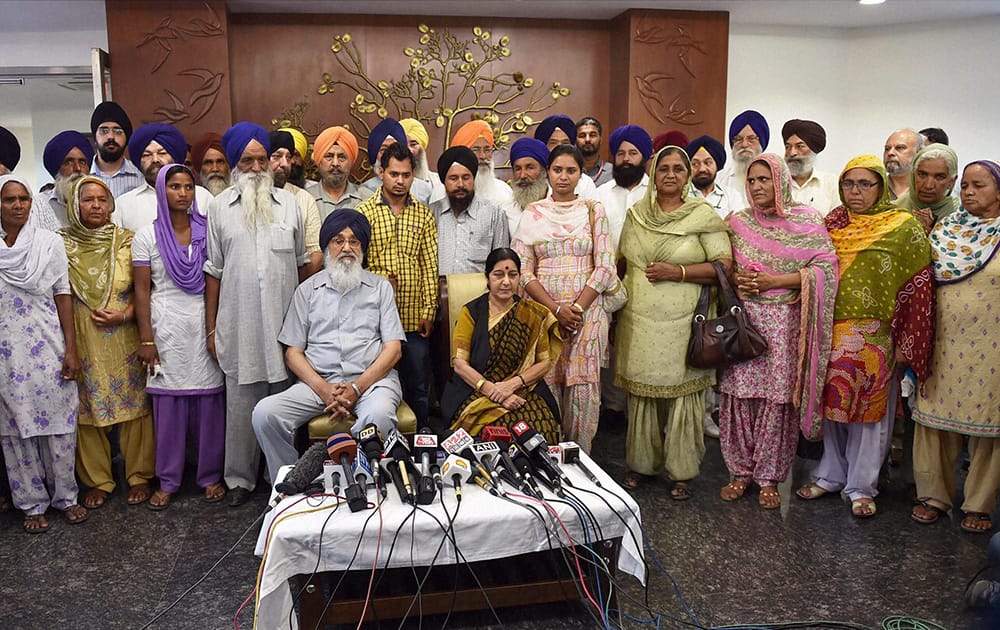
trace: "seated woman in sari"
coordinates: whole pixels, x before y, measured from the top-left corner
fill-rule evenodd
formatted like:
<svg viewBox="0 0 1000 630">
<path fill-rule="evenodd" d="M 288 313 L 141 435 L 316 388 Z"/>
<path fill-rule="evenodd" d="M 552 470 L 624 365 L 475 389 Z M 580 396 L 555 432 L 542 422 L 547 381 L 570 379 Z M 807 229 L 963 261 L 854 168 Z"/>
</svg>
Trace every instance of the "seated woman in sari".
<svg viewBox="0 0 1000 630">
<path fill-rule="evenodd" d="M 487 425 L 498 424 L 509 427 L 519 421 L 526 421 L 552 445 L 560 441 L 560 422 L 557 404 L 544 379 L 562 350 L 558 321 L 548 309 L 532 301 L 521 299 L 515 294 L 519 285 L 521 261 L 517 253 L 510 248 L 500 248 L 491 252 L 486 261 L 488 292 L 463 307 L 454 330 L 455 355 L 453 359 L 454 374 L 444 389 L 441 402 L 442 416 L 452 421 L 452 430 L 463 428 L 475 436 Z"/>
</svg>

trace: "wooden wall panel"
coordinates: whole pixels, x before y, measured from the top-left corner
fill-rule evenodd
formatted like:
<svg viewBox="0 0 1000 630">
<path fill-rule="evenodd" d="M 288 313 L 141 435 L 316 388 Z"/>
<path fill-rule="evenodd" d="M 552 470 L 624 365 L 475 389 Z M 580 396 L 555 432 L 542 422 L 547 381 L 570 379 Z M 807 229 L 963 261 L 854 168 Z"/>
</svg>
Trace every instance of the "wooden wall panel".
<svg viewBox="0 0 1000 630">
<path fill-rule="evenodd" d="M 554 22 L 533 20 L 454 18 L 418 16 L 285 16 L 233 14 L 231 20 L 230 48 L 233 61 L 234 118 L 270 122 L 283 110 L 304 98 L 309 105 L 303 120 L 305 129 L 313 136 L 329 125 L 350 123 L 352 130 L 362 125 L 350 118 L 348 107 L 355 94 L 338 86 L 331 94 L 317 95 L 324 71 L 342 79 L 346 74 L 330 50 L 336 36 L 348 33 L 368 73 L 374 81 L 399 78 L 407 69 L 411 58 L 403 54 L 406 47 L 420 48 L 418 26 L 425 23 L 439 32 L 447 30 L 461 40 L 472 40 L 475 25 L 489 31 L 494 42 L 507 35 L 511 55 L 502 62 L 493 62 L 488 73 L 518 70 L 534 80 L 536 87 L 557 81 L 571 93 L 560 97 L 549 110 L 531 116 L 536 122 L 548 114 L 564 113 L 576 119 L 590 114 L 605 122 L 610 116 L 608 49 L 611 37 L 605 23 L 588 21 Z M 424 122 L 431 137 L 429 153 L 433 161 L 447 144 L 444 129 L 435 127 L 433 120 Z M 378 122 L 379 116 L 375 112 L 365 116 L 372 126 Z M 472 116 L 456 116 L 454 130 Z M 389 106 L 387 114 L 399 118 L 399 113 Z M 546 90 L 545 99 L 552 102 Z"/>
<path fill-rule="evenodd" d="M 225 0 L 154 2 L 143 0 L 106 0 L 109 51 L 111 67 L 112 98 L 124 107 L 136 127 L 143 123 L 157 121 L 175 124 L 189 140 L 206 131 L 227 128 L 231 123 L 231 112 L 228 40 L 229 27 Z"/>
<path fill-rule="evenodd" d="M 728 12 L 664 11 L 630 10 L 614 19 L 615 53 L 611 61 L 617 94 L 627 89 L 627 107 L 624 111 L 616 110 L 615 124 L 635 123 L 648 130 L 653 136 L 668 129 L 679 129 L 692 138 L 706 133 L 723 141 L 725 125 L 728 53 Z"/>
</svg>

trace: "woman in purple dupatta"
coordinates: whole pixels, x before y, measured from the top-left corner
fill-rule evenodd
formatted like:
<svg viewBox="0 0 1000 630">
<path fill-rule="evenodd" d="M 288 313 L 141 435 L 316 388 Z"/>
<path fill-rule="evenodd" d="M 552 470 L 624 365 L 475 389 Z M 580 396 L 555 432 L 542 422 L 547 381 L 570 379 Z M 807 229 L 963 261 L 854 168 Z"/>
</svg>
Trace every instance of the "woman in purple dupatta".
<svg viewBox="0 0 1000 630">
<path fill-rule="evenodd" d="M 796 451 L 800 428 L 808 440 L 819 440 L 822 424 L 822 395 L 831 344 L 834 300 L 838 284 L 838 260 L 821 215 L 814 209 L 801 206 L 792 200 L 789 171 L 783 160 L 775 154 L 762 154 L 750 164 L 745 184 L 751 207 L 730 216 L 736 284 L 751 321 L 767 340 L 770 347 L 762 356 L 724 369 L 720 381 L 720 437 L 722 452 L 732 479 L 720 492 L 721 498 L 730 502 L 742 496 L 751 481 L 760 486 L 759 504 L 763 509 L 779 508 L 781 500 L 776 486 L 786 479 Z"/>
<path fill-rule="evenodd" d="M 206 220 L 197 207 L 193 174 L 185 166 L 175 164 L 162 167 L 156 180 L 157 216 L 152 225 L 137 232 L 132 244 L 135 287 L 135 307 L 140 339 L 139 357 L 148 370 L 146 389 L 152 399 L 156 437 L 156 474 L 160 480 L 160 489 L 150 498 L 149 509 L 159 510 L 167 507 L 173 494 L 179 490 L 185 461 L 186 439 L 189 432 L 195 441 L 198 453 L 197 484 L 204 489 L 206 502 L 220 501 L 225 494 L 222 476 L 224 457 L 225 411 L 223 374 L 206 350 L 204 298 L 205 282 L 202 268 L 206 258 Z"/>
</svg>

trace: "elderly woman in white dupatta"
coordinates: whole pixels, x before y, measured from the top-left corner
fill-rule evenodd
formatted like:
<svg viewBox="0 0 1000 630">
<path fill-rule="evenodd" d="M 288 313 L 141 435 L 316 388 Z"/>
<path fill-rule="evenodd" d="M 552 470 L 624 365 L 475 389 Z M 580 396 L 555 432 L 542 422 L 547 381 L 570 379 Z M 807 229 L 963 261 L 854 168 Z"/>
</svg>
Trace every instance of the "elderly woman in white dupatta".
<svg viewBox="0 0 1000 630">
<path fill-rule="evenodd" d="M 692 321 L 703 285 L 718 284 L 712 260 L 731 268 L 731 246 L 726 226 L 709 203 L 690 194 L 691 164 L 684 149 L 667 145 L 650 160 L 650 183 L 646 197 L 628 209 L 620 241 L 620 253 L 627 265 L 624 282 L 629 298 L 616 323 L 615 384 L 629 391 L 626 460 L 629 470 L 623 483 L 633 489 L 645 478 L 665 469 L 674 483 L 670 498 L 680 501 L 691 497 L 687 482 L 698 475 L 704 451 L 703 418 L 706 390 L 715 383 L 715 371 L 689 367 L 686 358 Z"/>
<path fill-rule="evenodd" d="M 1000 164 L 984 160 L 971 163 L 963 171 L 960 209 L 942 218 L 930 234 L 932 263 L 937 284 L 937 306 L 935 320 L 937 338 L 930 364 L 930 372 L 913 411 L 914 423 L 913 465 L 918 499 L 911 517 L 922 523 L 934 523 L 951 508 L 956 489 L 954 466 L 966 440 L 971 463 L 965 480 L 962 529 L 972 533 L 988 533 L 1000 483 L 1000 373 L 996 369 L 1000 356 L 995 339 L 1000 326 L 1000 257 L 996 256 L 1000 243 Z"/>
<path fill-rule="evenodd" d="M 769 344 L 762 356 L 723 369 L 720 379 L 720 445 L 732 480 L 719 491 L 723 501 L 739 500 L 752 480 L 760 487 L 758 502 L 763 509 L 780 508 L 781 498 L 776 486 L 787 478 L 796 450 L 800 429 L 807 439 L 819 440 L 822 427 L 822 396 L 831 347 L 834 303 L 838 285 L 838 258 L 819 211 L 793 201 L 789 168 L 779 156 L 765 153 L 751 161 L 746 178 L 746 191 L 751 207 L 729 216 L 738 294 L 743 299 L 747 315 Z"/>
<path fill-rule="evenodd" d="M 29 533 L 42 533 L 50 528 L 44 514 L 50 506 L 63 512 L 69 523 L 79 523 L 87 518 L 87 510 L 77 504 L 78 488 L 74 471 L 78 403 L 75 379 L 81 367 L 76 348 L 66 253 L 59 235 L 27 223 L 33 199 L 27 182 L 17 175 L 0 175 L 0 356 L 0 368 L 5 377 L 0 393 L 0 438 L 15 507 L 25 514 L 24 529 Z"/>
</svg>

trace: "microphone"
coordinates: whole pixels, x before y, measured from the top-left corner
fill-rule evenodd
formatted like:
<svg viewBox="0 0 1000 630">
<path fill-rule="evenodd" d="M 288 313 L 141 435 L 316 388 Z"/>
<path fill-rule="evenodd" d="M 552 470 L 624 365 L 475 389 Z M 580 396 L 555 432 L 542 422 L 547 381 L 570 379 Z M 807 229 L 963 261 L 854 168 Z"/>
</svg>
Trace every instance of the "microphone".
<svg viewBox="0 0 1000 630">
<path fill-rule="evenodd" d="M 377 462 L 380 460 L 383 448 L 383 441 L 377 426 L 373 423 L 369 423 L 359 432 L 358 437 L 359 449 L 363 451 L 369 462 Z M 386 481 L 382 475 L 381 466 L 373 465 L 372 471 L 375 484 L 378 486 L 383 500 L 387 497 Z"/>
<path fill-rule="evenodd" d="M 417 500 L 418 504 L 426 505 L 432 503 L 435 495 L 435 485 L 431 469 L 433 464 L 436 464 L 437 456 L 437 437 L 428 427 L 424 427 L 414 437 L 413 448 L 414 456 L 419 460 L 420 472 L 417 489 Z"/>
<path fill-rule="evenodd" d="M 441 467 L 441 473 L 445 478 L 450 478 L 453 484 L 457 500 L 461 501 L 462 496 L 461 485 L 467 481 L 472 475 L 472 469 L 468 460 L 454 454 L 449 454 L 445 461 Z"/>
<path fill-rule="evenodd" d="M 359 450 L 351 470 L 351 473 L 361 489 L 362 495 L 367 496 L 368 484 L 373 481 L 374 475 L 372 465 L 363 451 Z"/>
<path fill-rule="evenodd" d="M 352 475 L 354 461 L 357 454 L 357 443 L 348 433 L 335 433 L 326 440 L 327 451 L 330 459 L 339 462 L 347 477 L 347 487 L 345 495 L 351 512 L 356 512 L 366 509 L 368 504 L 367 499 L 360 486 Z"/>
<path fill-rule="evenodd" d="M 475 442 L 471 435 L 465 430 L 460 428 L 456 430 L 447 438 L 442 443 L 442 447 L 450 453 L 459 455 L 467 459 L 472 463 L 475 470 L 485 479 L 499 489 L 499 484 L 495 472 L 491 472 L 488 468 L 479 458 L 473 448 Z M 503 493 L 502 488 L 499 492 Z"/>
<path fill-rule="evenodd" d="M 575 464 L 588 478 L 596 486 L 601 487 L 601 483 L 594 473 L 583 463 L 580 457 L 580 448 L 578 444 L 574 442 L 563 442 L 559 444 L 561 450 L 564 464 Z"/>
<path fill-rule="evenodd" d="M 383 479 L 387 478 L 390 479 L 396 490 L 401 502 L 405 503 L 410 501 L 403 485 L 402 479 L 398 471 L 399 467 L 395 465 L 395 461 L 388 457 L 381 460 L 381 465 L 383 468 L 382 475 Z"/>
<path fill-rule="evenodd" d="M 505 426 L 490 425 L 483 428 L 480 434 L 480 439 L 485 442 L 493 441 L 497 443 L 503 448 L 508 448 L 514 439 L 511 433 Z"/>
<path fill-rule="evenodd" d="M 537 498 L 543 499 L 542 493 L 532 473 L 532 467 L 528 458 L 516 445 L 509 446 L 509 457 L 515 470 L 519 472 L 532 491 L 527 492 Z"/>
<path fill-rule="evenodd" d="M 341 467 L 331 460 L 324 461 L 324 488 L 327 493 L 340 496 L 342 474 Z"/>
<path fill-rule="evenodd" d="M 548 444 L 542 436 L 524 421 L 519 421 L 512 426 L 515 441 L 540 469 L 546 472 L 555 487 L 564 483 L 572 487 L 572 483 L 557 464 L 550 457 L 548 451 Z"/>
<path fill-rule="evenodd" d="M 388 455 L 396 462 L 398 471 L 406 494 L 411 504 L 416 504 L 416 499 L 413 486 L 410 480 L 408 466 L 414 466 L 405 438 L 397 430 L 393 430 L 388 437 L 385 446 L 385 453 Z"/>
<path fill-rule="evenodd" d="M 274 485 L 274 490 L 280 494 L 279 499 L 285 496 L 303 493 L 323 471 L 323 467 L 327 457 L 327 452 L 325 446 L 322 442 L 317 442 L 307 449 L 280 483 Z"/>
</svg>

